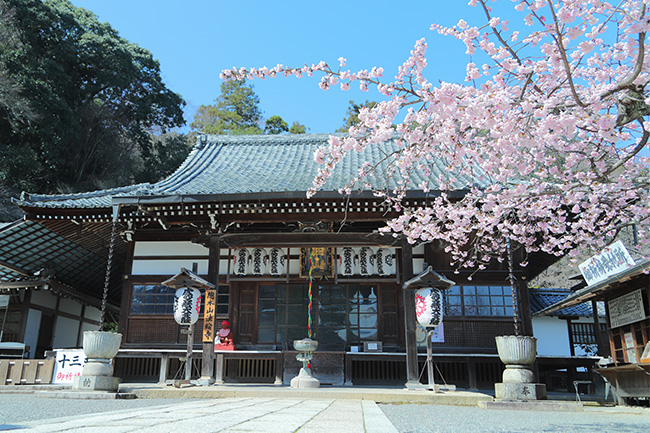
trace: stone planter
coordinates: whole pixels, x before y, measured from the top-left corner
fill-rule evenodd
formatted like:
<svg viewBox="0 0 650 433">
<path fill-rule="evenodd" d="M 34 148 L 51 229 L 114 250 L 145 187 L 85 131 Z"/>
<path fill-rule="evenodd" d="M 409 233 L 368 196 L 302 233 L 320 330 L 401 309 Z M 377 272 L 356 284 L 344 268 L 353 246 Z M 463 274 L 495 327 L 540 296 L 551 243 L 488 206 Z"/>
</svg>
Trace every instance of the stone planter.
<svg viewBox="0 0 650 433">
<path fill-rule="evenodd" d="M 81 376 L 75 377 L 73 381 L 73 389 L 86 390 L 109 391 L 113 392 L 118 390 L 119 382 L 119 378 L 113 377 L 113 365 L 110 361 L 117 355 L 121 342 L 122 334 L 110 332 L 96 331 L 84 331 L 83 346 L 84 353 L 88 359 L 83 367 Z"/>
<path fill-rule="evenodd" d="M 499 336 L 495 337 L 496 341 L 497 349 L 500 358 L 503 363 L 507 365 L 529 365 L 533 364 L 536 358 L 536 338 L 529 336 Z"/>
<path fill-rule="evenodd" d="M 496 336 L 497 349 L 500 359 L 507 366 L 503 373 L 503 382 L 495 384 L 495 397 L 499 400 L 514 400 L 518 401 L 539 400 L 546 399 L 546 389 L 544 384 L 536 384 L 534 374 L 531 367 L 536 358 L 536 346 L 537 338 L 530 336 Z"/>
<path fill-rule="evenodd" d="M 109 360 L 113 358 L 117 355 L 122 339 L 122 334 L 110 332 L 98 331 L 85 331 L 83 339 L 83 349 L 86 356 L 90 359 L 104 359 Z"/>
</svg>

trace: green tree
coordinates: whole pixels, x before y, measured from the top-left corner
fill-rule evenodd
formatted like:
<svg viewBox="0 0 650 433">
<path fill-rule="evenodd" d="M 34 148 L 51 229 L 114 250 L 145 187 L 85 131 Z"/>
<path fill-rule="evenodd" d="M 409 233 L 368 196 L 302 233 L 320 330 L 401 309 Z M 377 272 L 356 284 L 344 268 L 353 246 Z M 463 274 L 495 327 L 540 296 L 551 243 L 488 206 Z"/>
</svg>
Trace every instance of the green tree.
<svg viewBox="0 0 650 433">
<path fill-rule="evenodd" d="M 378 104 L 373 101 L 365 101 L 364 103 L 358 104 L 351 100 L 349 101 L 349 105 L 346 116 L 344 119 L 344 123 L 342 127 L 336 130 L 336 132 L 347 133 L 350 127 L 358 124 L 359 120 L 358 116 L 362 108 L 372 108 Z"/>
<path fill-rule="evenodd" d="M 265 127 L 264 132 L 266 134 L 280 134 L 284 132 L 288 132 L 289 130 L 288 124 L 279 116 L 275 115 L 267 119 L 265 123 Z"/>
<path fill-rule="evenodd" d="M 224 81 L 221 85 L 221 94 L 216 100 L 216 105 L 204 105 L 200 106 L 190 127 L 196 131 L 211 134 L 230 134 L 234 135 L 249 134 L 259 134 L 263 132 L 260 126 L 262 119 L 262 115 L 259 105 L 259 98 L 255 93 L 251 85 L 246 84 L 245 80 Z"/>
<path fill-rule="evenodd" d="M 289 129 L 289 133 L 292 134 L 305 134 L 307 129 L 306 127 L 298 122 L 293 122 L 292 126 Z"/>
<path fill-rule="evenodd" d="M 146 149 L 143 158 L 143 167 L 135 179 L 136 182 L 158 182 L 174 172 L 186 158 L 191 148 L 189 136 L 175 132 L 169 132 L 154 136 L 152 140 L 153 144 L 150 148 Z"/>
<path fill-rule="evenodd" d="M 0 110 L 0 180 L 22 188 L 47 192 L 91 189 L 99 185 L 111 186 L 132 179 L 137 166 L 143 163 L 135 157 L 145 155 L 154 144 L 151 133 L 152 128 L 170 129 L 183 124 L 183 100 L 164 85 L 161 79 L 159 64 L 148 51 L 123 39 L 108 23 L 100 23 L 95 15 L 64 0 L 0 0 L 2 25 L 13 26 L 18 30 L 19 44 L 0 39 L 0 64 L 4 69 L 5 83 L 20 83 L 19 94 L 27 101 L 34 115 L 21 122 L 12 121 L 12 111 Z"/>
</svg>

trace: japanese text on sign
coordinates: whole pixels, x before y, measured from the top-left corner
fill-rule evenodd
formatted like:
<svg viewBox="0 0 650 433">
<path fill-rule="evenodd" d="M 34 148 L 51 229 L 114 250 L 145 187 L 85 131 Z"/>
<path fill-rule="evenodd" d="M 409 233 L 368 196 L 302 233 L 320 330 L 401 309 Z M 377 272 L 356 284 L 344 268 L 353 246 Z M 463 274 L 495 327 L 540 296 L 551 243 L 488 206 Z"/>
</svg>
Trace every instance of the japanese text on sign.
<svg viewBox="0 0 650 433">
<path fill-rule="evenodd" d="M 608 308 L 610 317 L 611 329 L 644 320 L 646 317 L 643 304 L 642 293 L 640 289 L 611 300 L 608 303 Z"/>
<path fill-rule="evenodd" d="M 205 295 L 205 307 L 204 311 L 203 334 L 203 342 L 214 342 L 215 313 L 216 315 L 216 290 L 206 290 Z"/>
<path fill-rule="evenodd" d="M 630 255 L 621 241 L 618 241 L 605 249 L 602 253 L 594 256 L 579 265 L 579 269 L 588 285 L 592 285 L 602 281 L 631 267 L 634 266 L 635 262 Z"/>
<path fill-rule="evenodd" d="M 76 350 L 57 350 L 56 355 L 56 360 L 54 369 L 52 382 L 56 384 L 71 384 L 75 376 L 81 376 L 83 365 L 88 361 L 82 349 Z"/>
</svg>

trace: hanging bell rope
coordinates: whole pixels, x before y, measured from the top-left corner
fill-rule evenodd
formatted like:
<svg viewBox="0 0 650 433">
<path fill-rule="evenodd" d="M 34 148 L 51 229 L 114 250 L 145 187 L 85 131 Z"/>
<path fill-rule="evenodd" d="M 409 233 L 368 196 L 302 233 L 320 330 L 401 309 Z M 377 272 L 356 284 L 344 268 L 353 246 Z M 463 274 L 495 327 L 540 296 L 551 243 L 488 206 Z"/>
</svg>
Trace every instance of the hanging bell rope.
<svg viewBox="0 0 650 433">
<path fill-rule="evenodd" d="M 113 217 L 111 234 L 108 254 L 107 261 L 107 265 L 104 284 L 101 308 L 99 328 L 100 332 L 104 327 L 104 321 L 105 317 L 108 293 L 111 272 L 112 264 L 112 260 L 114 252 L 115 236 L 116 230 L 119 211 L 119 207 L 115 206 L 113 210 Z"/>
</svg>

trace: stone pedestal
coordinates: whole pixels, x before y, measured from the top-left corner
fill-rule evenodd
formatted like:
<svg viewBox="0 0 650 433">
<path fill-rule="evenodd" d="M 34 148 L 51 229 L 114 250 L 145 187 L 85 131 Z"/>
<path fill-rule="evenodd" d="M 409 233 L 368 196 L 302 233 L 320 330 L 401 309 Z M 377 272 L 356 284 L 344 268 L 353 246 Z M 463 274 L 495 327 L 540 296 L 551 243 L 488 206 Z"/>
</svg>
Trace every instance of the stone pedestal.
<svg viewBox="0 0 650 433">
<path fill-rule="evenodd" d="M 320 384 L 319 380 L 313 377 L 309 369 L 301 368 L 298 375 L 291 380 L 291 388 L 319 388 Z"/>
<path fill-rule="evenodd" d="M 495 398 L 498 400 L 521 401 L 546 400 L 547 396 L 545 384 L 531 383 L 495 383 Z"/>
<path fill-rule="evenodd" d="M 73 379 L 72 388 L 77 390 L 96 391 L 102 391 L 115 392 L 118 390 L 120 379 L 115 377 L 101 376 L 78 376 Z"/>
</svg>

